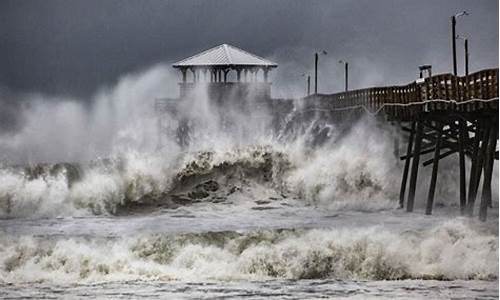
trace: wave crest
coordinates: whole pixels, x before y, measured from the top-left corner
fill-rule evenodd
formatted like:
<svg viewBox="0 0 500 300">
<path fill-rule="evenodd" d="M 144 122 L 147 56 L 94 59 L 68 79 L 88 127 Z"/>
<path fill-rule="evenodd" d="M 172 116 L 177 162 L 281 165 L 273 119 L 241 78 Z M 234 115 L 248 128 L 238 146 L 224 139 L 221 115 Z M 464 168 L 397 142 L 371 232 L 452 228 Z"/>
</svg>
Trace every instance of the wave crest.
<svg viewBox="0 0 500 300">
<path fill-rule="evenodd" d="M 137 238 L 105 239 L 88 239 L 50 240 L 27 238 L 0 238 L 0 280 L 5 282 L 54 281 L 87 282 L 110 280 L 141 279 L 146 280 L 202 280 L 206 279 L 239 280 L 262 280 L 274 278 L 291 279 L 341 279 L 370 280 L 421 279 L 452 280 L 457 279 L 483 279 L 492 280 L 498 278 L 498 237 L 474 227 L 464 220 L 455 219 L 428 230 L 398 233 L 378 228 L 357 229 L 271 230 L 241 233 L 231 231 L 173 235 L 156 235 Z"/>
<path fill-rule="evenodd" d="M 241 189 L 251 182 L 277 188 L 281 186 L 283 177 L 290 164 L 285 155 L 266 146 L 251 146 L 221 153 L 206 151 L 180 156 L 165 157 L 162 153 L 147 155 L 140 155 L 136 153 L 129 153 L 123 158 L 97 161 L 85 166 L 77 164 L 41 164 L 28 167 L 6 168 L 0 169 L 0 215 L 5 217 L 60 216 L 68 216 L 111 214 L 128 214 L 131 210 L 144 209 L 157 206 L 172 207 L 194 203 L 210 196 L 220 197 Z"/>
</svg>

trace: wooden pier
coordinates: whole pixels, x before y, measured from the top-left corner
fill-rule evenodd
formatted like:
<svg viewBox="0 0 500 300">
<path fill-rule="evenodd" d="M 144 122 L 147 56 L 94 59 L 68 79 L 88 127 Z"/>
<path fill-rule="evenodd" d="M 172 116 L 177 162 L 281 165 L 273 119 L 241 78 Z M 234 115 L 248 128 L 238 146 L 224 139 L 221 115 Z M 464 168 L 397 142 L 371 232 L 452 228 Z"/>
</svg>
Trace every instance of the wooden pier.
<svg viewBox="0 0 500 300">
<path fill-rule="evenodd" d="M 178 113 L 177 104 L 190 97 L 188 91 L 201 84 L 208 90 L 207 95 L 213 103 L 221 105 L 220 99 L 230 102 L 234 100 L 244 104 L 252 103 L 252 107 L 242 106 L 249 110 L 261 109 L 261 105 L 272 112 L 274 128 L 285 133 L 288 126 L 305 123 L 309 120 L 320 120 L 326 123 L 342 124 L 341 128 L 348 128 L 351 123 L 366 113 L 379 116 L 394 124 L 398 124 L 409 136 L 406 154 L 400 158 L 404 161 L 400 195 L 400 206 L 411 212 L 414 208 L 417 185 L 424 183 L 422 179 L 418 180 L 419 168 L 432 165 L 432 174 L 430 180 L 425 213 L 432 214 L 440 160 L 458 152 L 458 159 L 460 195 L 459 204 L 461 213 L 472 216 L 475 202 L 482 181 L 479 217 L 484 221 L 492 201 L 491 180 L 494 160 L 498 160 L 498 153 L 496 149 L 498 136 L 498 69 L 487 69 L 462 77 L 446 74 L 430 76 L 402 86 L 375 87 L 332 94 L 316 94 L 299 99 L 274 99 L 270 97 L 270 88 L 265 71 L 264 78 L 265 93 L 248 92 L 249 83 L 241 79 L 241 70 L 237 68 L 237 82 L 222 81 L 220 74 L 216 81 L 212 75 L 211 81 L 202 83 L 198 79 L 201 57 L 204 70 L 213 63 L 221 71 L 219 62 L 212 62 L 213 58 L 204 56 L 209 52 L 218 51 L 224 54 L 223 49 L 229 49 L 226 44 L 193 56 L 173 66 L 182 70 L 181 97 L 178 99 L 156 99 L 155 109 L 168 120 L 177 119 L 178 127 L 176 133 L 179 145 L 184 146 L 189 143 L 189 123 L 186 116 Z M 260 58 L 255 61 L 255 57 L 239 49 L 234 48 L 241 61 L 250 60 L 240 65 L 248 67 L 251 61 L 253 68 L 262 67 L 266 70 L 277 65 Z M 163 129 L 162 117 L 158 117 L 159 145 L 161 144 Z M 223 64 L 228 72 L 235 66 L 226 57 Z M 187 69 L 193 71 L 193 82 L 186 83 Z M 471 167 L 468 175 L 466 168 L 466 159 L 471 160 Z M 426 154 L 432 154 L 431 158 L 426 158 Z"/>
<path fill-rule="evenodd" d="M 472 217 L 475 202 L 482 178 L 482 188 L 479 217 L 482 221 L 486 220 L 487 208 L 491 206 L 492 199 L 491 183 L 494 160 L 498 160 L 497 142 L 498 136 L 498 69 L 487 69 L 466 76 L 460 77 L 449 74 L 443 74 L 430 77 L 402 86 L 376 87 L 328 95 L 324 94 L 313 95 L 301 99 L 301 115 L 314 114 L 337 123 L 347 123 L 365 113 L 382 115 L 389 121 L 399 123 L 405 131 L 409 132 L 409 136 L 406 155 L 400 158 L 405 160 L 401 183 L 400 206 L 411 212 L 414 208 L 420 165 L 427 166 L 432 165 L 432 174 L 430 180 L 425 213 L 431 215 L 433 207 L 440 160 L 458 152 L 458 159 L 460 195 L 459 204 L 461 213 Z M 471 160 L 471 168 L 467 177 L 465 162 L 467 158 Z M 426 154 L 433 154 L 430 159 L 424 159 Z"/>
</svg>

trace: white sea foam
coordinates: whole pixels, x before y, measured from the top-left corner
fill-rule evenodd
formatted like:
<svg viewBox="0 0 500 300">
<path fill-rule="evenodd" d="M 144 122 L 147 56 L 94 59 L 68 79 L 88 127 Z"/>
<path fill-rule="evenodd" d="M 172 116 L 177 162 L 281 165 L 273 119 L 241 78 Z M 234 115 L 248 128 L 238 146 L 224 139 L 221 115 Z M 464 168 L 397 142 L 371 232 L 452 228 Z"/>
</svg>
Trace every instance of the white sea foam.
<svg viewBox="0 0 500 300">
<path fill-rule="evenodd" d="M 476 228 L 463 220 L 449 221 L 430 229 L 398 233 L 379 227 L 359 229 L 270 230 L 242 233 L 230 232 L 176 235 L 156 235 L 137 238 L 105 239 L 84 239 L 80 238 L 50 239 L 27 237 L 0 237 L 0 282 L 5 283 L 37 282 L 78 283 L 140 279 L 145 280 L 261 280 L 274 278 L 293 279 L 372 279 L 384 280 L 410 278 L 439 279 L 498 279 L 498 237 Z"/>
<path fill-rule="evenodd" d="M 349 134 L 340 140 L 330 140 L 327 144 L 307 153 L 295 153 L 297 166 L 287 179 L 289 185 L 302 197 L 312 202 L 337 208 L 352 208 L 372 210 L 372 209 L 394 207 L 394 201 L 389 201 L 397 198 L 394 182 L 398 180 L 400 169 L 396 159 L 393 154 L 392 141 L 390 133 L 386 128 L 380 128 L 375 120 L 367 118 L 357 123 Z"/>
<path fill-rule="evenodd" d="M 279 227 L 320 227 L 328 224 L 328 215 L 322 215 L 321 223 L 306 222 L 316 207 L 325 211 L 367 211 L 390 210 L 397 206 L 401 165 L 393 153 L 394 129 L 371 117 L 362 118 L 346 132 L 318 119 L 307 120 L 297 127 L 274 134 L 268 112 L 243 114 L 230 106 L 220 110 L 209 103 L 203 89 L 196 91 L 197 96 L 179 105 L 179 113 L 191 120 L 192 133 L 189 145 L 181 149 L 173 133 L 164 140 L 162 149 L 157 148 L 158 127 L 152 110 L 152 100 L 166 93 L 163 84 L 170 76 L 162 65 L 142 73 L 123 77 L 115 88 L 102 90 L 94 97 L 92 106 L 88 109 L 73 99 L 59 99 L 45 103 L 37 102 L 25 111 L 27 123 L 15 136 L 0 139 L 0 150 L 7 154 L 8 166 L 0 167 L 0 214 L 5 224 L 15 226 L 19 218 L 88 217 L 77 221 L 67 218 L 48 229 L 55 233 L 61 224 L 63 239 L 54 233 L 34 237 L 16 233 L 0 235 L 0 283 L 46 282 L 59 284 L 133 280 L 179 280 L 184 281 L 294 279 L 351 279 L 386 280 L 412 278 L 437 279 L 498 279 L 498 234 L 485 231 L 467 220 L 455 219 L 431 228 L 415 226 L 403 233 L 376 224 L 356 228 L 347 225 L 337 229 L 270 229 Z M 193 226 L 204 226 L 203 218 L 197 219 L 196 213 L 207 216 L 212 225 L 220 220 L 210 214 L 238 212 L 235 217 L 225 220 L 228 232 L 175 234 L 176 230 L 192 232 L 184 226 L 174 227 L 175 221 L 162 223 L 173 227 L 145 232 L 156 220 L 146 215 L 151 212 L 165 218 L 172 216 L 155 206 L 159 204 L 180 216 L 193 218 Z M 445 160 L 442 165 L 435 203 L 447 206 L 458 204 L 456 168 Z M 70 227 L 96 221 L 105 213 L 111 221 L 94 230 L 104 229 L 115 221 L 124 229 L 88 236 L 88 232 Z M 141 211 L 142 215 L 117 220 L 113 214 L 131 214 L 133 209 L 149 205 L 154 209 Z M 170 116 L 167 132 L 175 133 L 181 116 Z M 235 232 L 239 227 L 248 229 L 268 225 L 268 230 Z M 136 235 L 121 236 L 127 229 L 129 219 Z M 247 212 L 256 213 L 255 218 L 247 220 L 237 220 Z M 416 196 L 423 198 L 427 186 L 421 183 Z M 176 210 L 179 205 L 192 205 L 184 211 Z M 494 199 L 498 199 L 498 186 L 494 185 Z M 411 221 L 404 219 L 399 226 L 404 228 Z M 182 203 L 169 207 L 175 197 Z M 275 209 L 259 215 L 259 209 Z M 274 223 L 259 218 L 277 218 Z M 49 114 L 54 122 L 44 122 Z M 493 175 L 498 179 L 498 166 Z M 71 160 L 78 163 L 57 163 Z M 426 178 L 426 168 L 420 178 Z"/>
<path fill-rule="evenodd" d="M 277 141 L 259 145 L 220 145 L 192 152 L 168 151 L 141 152 L 131 149 L 119 152 L 116 157 L 87 164 L 62 164 L 36 165 L 31 167 L 5 168 L 0 169 L 0 215 L 6 217 L 36 217 L 77 216 L 97 214 L 114 214 L 119 206 L 125 206 L 129 203 L 142 203 L 146 197 L 160 203 L 173 192 L 179 190 L 180 179 L 188 177 L 192 179 L 187 189 L 211 178 L 223 186 L 228 184 L 228 178 L 240 178 L 239 186 L 257 187 L 263 184 L 280 194 L 284 193 L 291 197 L 300 199 L 304 205 L 314 205 L 331 209 L 369 211 L 394 208 L 397 204 L 401 166 L 392 153 L 392 137 L 389 131 L 377 124 L 376 120 L 366 119 L 354 126 L 351 132 L 339 140 L 333 139 L 315 148 L 305 147 L 302 137 L 284 144 Z M 437 202 L 456 206 L 456 189 L 442 188 L 437 193 Z M 449 168 L 444 168 L 439 186 L 456 186 L 456 177 L 450 175 Z M 425 189 L 425 184 L 421 184 L 421 198 Z M 269 183 L 263 182 L 262 178 L 267 176 Z"/>
<path fill-rule="evenodd" d="M 215 169 L 223 173 L 224 166 L 265 170 L 264 155 L 280 156 L 279 160 L 273 160 L 271 168 L 278 166 L 280 170 L 272 174 L 272 186 L 278 194 L 284 192 L 306 203 L 336 209 L 376 210 L 396 207 L 401 165 L 393 155 L 394 130 L 390 126 L 369 117 L 360 120 L 346 133 L 319 119 L 306 120 L 295 129 L 291 123 L 282 126 L 294 129 L 288 132 L 277 129 L 280 134 L 274 134 L 271 128 L 272 118 L 266 110 L 243 112 L 230 105 L 219 108 L 208 100 L 205 89 L 200 88 L 194 92 L 196 96 L 179 103 L 177 115 L 168 115 L 170 136 L 164 137 L 161 150 L 156 149 L 159 134 L 153 108 L 153 99 L 170 94 L 165 83 L 174 81 L 168 67 L 160 65 L 145 71 L 125 76 L 114 87 L 101 89 L 85 107 L 80 100 L 38 95 L 26 96 L 29 104 L 23 113 L 26 123 L 18 133 L 0 138 L 0 150 L 8 165 L 16 162 L 24 166 L 30 164 L 29 173 L 24 167 L 0 168 L 0 217 L 35 217 L 74 216 L 115 213 L 119 206 L 132 202 L 140 203 L 147 197 L 161 201 L 171 190 L 176 179 L 193 165 L 208 164 L 202 172 L 209 173 Z M 457 204 L 457 172 L 443 161 L 435 203 Z M 189 118 L 192 129 L 189 147 L 181 149 L 177 144 L 175 133 L 179 119 L 183 117 Z M 317 142 L 317 132 L 327 132 L 325 141 Z M 417 195 L 424 198 L 425 184 L 421 184 Z M 54 163 L 74 161 L 82 163 L 58 166 Z M 495 164 L 494 176 L 498 179 L 498 168 Z M 494 199 L 498 194 L 498 187 L 494 186 Z M 419 178 L 426 178 L 427 168 Z M 204 158 L 200 154 L 209 153 L 209 158 Z M 42 167 L 38 162 L 50 162 Z"/>
</svg>

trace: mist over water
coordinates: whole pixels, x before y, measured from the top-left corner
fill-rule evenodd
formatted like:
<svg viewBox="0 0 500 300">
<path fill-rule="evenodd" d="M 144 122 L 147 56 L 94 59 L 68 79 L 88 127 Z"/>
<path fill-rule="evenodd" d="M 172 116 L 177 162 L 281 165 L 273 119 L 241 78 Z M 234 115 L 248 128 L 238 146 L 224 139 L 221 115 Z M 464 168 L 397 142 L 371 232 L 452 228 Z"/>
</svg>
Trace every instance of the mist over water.
<svg viewBox="0 0 500 300">
<path fill-rule="evenodd" d="M 107 157 L 116 153 L 130 149 L 145 151 L 154 151 L 156 144 L 155 135 L 156 131 L 153 107 L 153 99 L 173 94 L 167 83 L 175 80 L 166 65 L 157 65 L 147 70 L 121 77 L 115 86 L 101 88 L 92 99 L 75 99 L 64 97 L 57 97 L 33 94 L 18 96 L 18 100 L 23 103 L 18 119 L 23 120 L 18 131 L 0 136 L 0 147 L 3 161 L 10 164 L 14 163 L 23 164 L 30 163 L 83 162 L 95 159 L 99 157 Z"/>
<path fill-rule="evenodd" d="M 209 164 L 204 169 L 213 169 L 222 164 L 248 164 L 241 168 L 266 168 L 265 164 L 282 165 L 281 173 L 275 175 L 269 188 L 279 187 L 312 203 L 330 205 L 331 198 L 338 198 L 340 207 L 357 199 L 377 203 L 368 205 L 392 206 L 388 200 L 394 198 L 396 190 L 387 183 L 398 178 L 399 168 L 392 156 L 392 132 L 374 119 L 366 118 L 356 124 L 348 135 L 339 140 L 335 138 L 335 128 L 330 124 L 323 124 L 313 120 L 291 133 L 283 134 L 272 129 L 272 115 L 267 110 L 243 111 L 235 106 L 219 107 L 209 102 L 204 88 L 198 88 L 195 96 L 178 104 L 178 110 L 163 119 L 161 138 L 154 108 L 154 100 L 173 93 L 165 88 L 168 81 L 175 80 L 166 66 L 160 65 L 140 73 L 124 76 L 115 87 L 99 90 L 89 106 L 75 99 L 45 99 L 38 94 L 27 100 L 29 104 L 22 112 L 25 122 L 21 130 L 0 140 L 5 167 L 1 169 L 0 197 L 3 216 L 62 216 L 115 213 L 117 205 L 138 201 L 147 196 L 158 198 L 169 192 L 177 176 L 187 169 L 190 163 Z M 178 144 L 177 128 L 183 118 L 189 119 L 191 131 L 187 148 L 181 149 Z M 321 145 L 312 147 L 313 131 L 319 126 L 328 131 L 329 138 Z M 198 153 L 207 153 L 206 157 L 199 158 Z M 266 155 L 271 157 L 269 162 L 263 162 Z M 202 173 L 208 170 L 194 170 Z"/>
<path fill-rule="evenodd" d="M 35 95 L 25 96 L 19 131 L 0 136 L 1 165 L 0 172 L 0 284 L 37 282 L 64 284 L 141 280 L 148 281 L 262 280 L 291 279 L 387 280 L 406 279 L 461 280 L 494 280 L 498 278 L 498 204 L 495 200 L 491 220 L 485 225 L 457 217 L 458 177 L 454 162 L 443 161 L 436 198 L 436 218 L 403 213 L 397 209 L 402 163 L 395 157 L 394 138 L 404 139 L 395 127 L 372 116 L 364 116 L 345 131 L 316 117 L 294 125 L 294 110 L 277 127 L 271 111 L 210 103 L 205 88 L 195 90 L 195 96 L 176 104 L 176 111 L 164 116 L 160 131 L 153 100 L 174 95 L 171 82 L 176 80 L 167 66 L 159 65 L 138 73 L 124 76 L 115 86 L 100 89 L 88 105 L 79 100 Z M 179 146 L 179 128 L 184 120 L 189 120 L 189 143 L 184 147 Z M 416 199 L 425 199 L 427 184 L 422 184 Z M 427 181 L 426 168 L 418 180 Z M 492 198 L 499 198 L 497 185 Z M 495 164 L 494 176 L 498 179 L 498 168 Z M 423 206 L 423 201 L 417 201 L 417 208 Z"/>
</svg>

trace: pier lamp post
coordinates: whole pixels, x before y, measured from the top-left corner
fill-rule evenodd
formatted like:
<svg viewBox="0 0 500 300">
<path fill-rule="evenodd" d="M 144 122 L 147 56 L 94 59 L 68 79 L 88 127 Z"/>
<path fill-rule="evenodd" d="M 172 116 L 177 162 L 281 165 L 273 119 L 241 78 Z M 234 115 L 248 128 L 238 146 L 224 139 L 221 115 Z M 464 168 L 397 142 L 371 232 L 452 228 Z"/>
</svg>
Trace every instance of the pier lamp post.
<svg viewBox="0 0 500 300">
<path fill-rule="evenodd" d="M 456 38 L 456 39 L 460 39 L 464 41 L 464 62 L 465 72 L 465 76 L 468 76 L 469 72 L 469 61 L 468 42 L 468 38 L 466 37 L 461 36 L 457 35 Z"/>
<path fill-rule="evenodd" d="M 302 77 L 306 77 L 308 79 L 306 80 L 307 84 L 306 92 L 307 94 L 305 95 L 309 96 L 310 94 L 310 78 L 311 76 L 307 74 L 303 73 L 305 74 L 302 74 Z"/>
<path fill-rule="evenodd" d="M 453 71 L 455 76 L 457 76 L 457 69 L 456 50 L 456 29 L 455 31 L 456 23 L 456 19 L 462 16 L 466 16 L 469 14 L 465 11 L 453 15 L 451 18 L 452 28 L 452 45 L 453 65 Z"/>
<path fill-rule="evenodd" d="M 318 92 L 318 62 L 319 54 L 317 51 L 315 54 L 315 96 Z M 327 53 L 324 49 L 321 53 L 321 54 L 326 55 Z"/>
<path fill-rule="evenodd" d="M 343 60 L 339 60 L 339 61 L 340 64 L 344 64 L 345 68 L 345 92 L 349 91 L 348 90 L 348 62 Z"/>
</svg>

